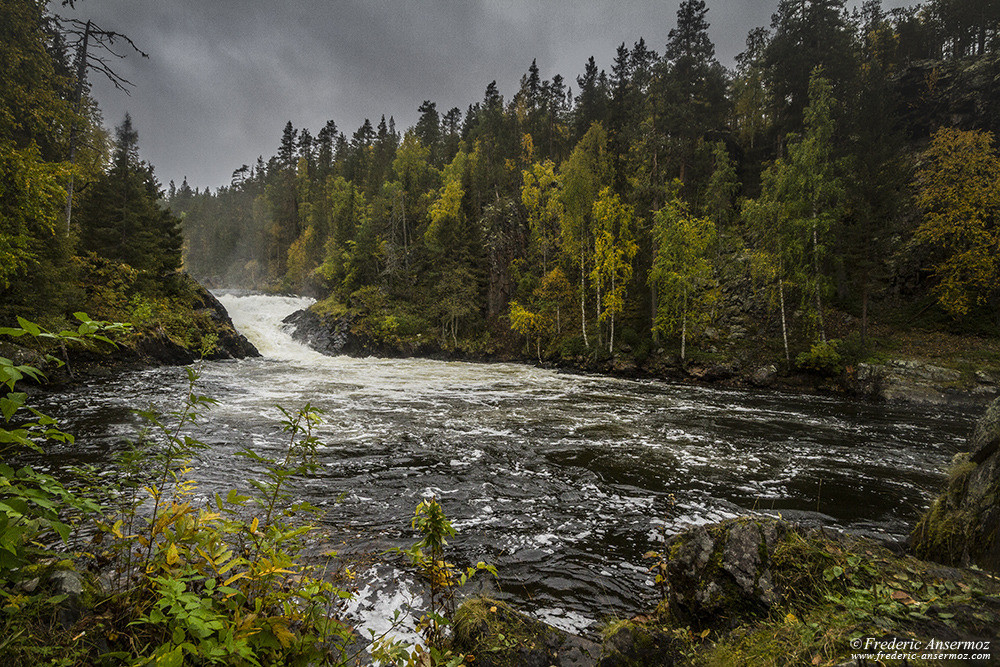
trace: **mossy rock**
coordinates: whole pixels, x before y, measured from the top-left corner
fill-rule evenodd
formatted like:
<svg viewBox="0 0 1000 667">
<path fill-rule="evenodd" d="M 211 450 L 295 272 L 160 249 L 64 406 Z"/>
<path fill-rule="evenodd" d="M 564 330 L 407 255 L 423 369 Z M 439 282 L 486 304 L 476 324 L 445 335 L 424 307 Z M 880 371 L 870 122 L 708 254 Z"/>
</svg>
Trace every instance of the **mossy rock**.
<svg viewBox="0 0 1000 667">
<path fill-rule="evenodd" d="M 913 551 L 921 558 L 955 566 L 976 565 L 986 570 L 1000 572 L 1000 399 L 996 399 L 978 422 L 970 443 L 970 452 L 955 456 L 944 492 L 933 503 L 921 519 L 911 536 Z"/>
<path fill-rule="evenodd" d="M 607 637 L 622 633 L 627 647 L 659 640 L 677 652 L 678 657 L 628 661 L 616 654 L 620 664 L 679 664 L 781 666 L 792 664 L 844 665 L 853 651 L 851 641 L 858 637 L 897 637 L 928 641 L 997 641 L 1000 624 L 1000 581 L 976 569 L 959 569 L 898 554 L 880 542 L 831 530 L 810 529 L 769 519 L 743 518 L 691 529 L 670 542 L 668 570 L 672 590 L 653 616 L 644 622 L 621 621 L 608 627 Z"/>
<path fill-rule="evenodd" d="M 679 643 L 675 633 L 658 622 L 658 618 L 654 617 L 649 619 L 620 621 L 611 624 L 602 632 L 603 637 L 600 667 L 645 667 L 652 665 L 667 667 L 677 664 L 685 664 L 678 648 Z"/>
<path fill-rule="evenodd" d="M 474 655 L 476 667 L 549 667 L 553 665 L 569 667 L 589 667 L 595 664 L 600 652 L 599 645 L 583 638 L 564 632 L 519 612 L 502 602 L 486 597 L 468 599 L 457 609 L 453 623 L 454 634 L 453 646 L 456 651 Z"/>
<path fill-rule="evenodd" d="M 776 520 L 743 518 L 728 521 L 709 527 L 701 526 L 679 535 L 668 545 L 669 561 L 667 566 L 670 589 L 668 596 L 668 612 L 674 623 L 699 628 L 730 628 L 749 619 L 766 615 L 778 599 L 772 580 L 771 556 L 777 544 L 788 531 L 788 525 Z"/>
</svg>

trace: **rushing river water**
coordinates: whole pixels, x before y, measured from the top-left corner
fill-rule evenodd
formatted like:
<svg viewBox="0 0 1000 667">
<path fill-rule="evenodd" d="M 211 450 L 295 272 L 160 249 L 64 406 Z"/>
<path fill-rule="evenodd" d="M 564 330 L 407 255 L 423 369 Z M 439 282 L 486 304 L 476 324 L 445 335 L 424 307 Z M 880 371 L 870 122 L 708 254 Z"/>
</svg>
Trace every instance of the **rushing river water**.
<svg viewBox="0 0 1000 667">
<path fill-rule="evenodd" d="M 251 463 L 232 454 L 246 442 L 259 451 L 276 453 L 284 441 L 275 404 L 295 409 L 308 401 L 325 411 L 319 472 L 298 486 L 299 495 L 326 510 L 322 521 L 377 549 L 414 541 L 408 523 L 420 498 L 437 496 L 460 532 L 449 546 L 458 563 L 487 561 L 498 566 L 500 594 L 560 627 L 581 630 L 610 614 L 636 614 L 651 602 L 654 593 L 643 555 L 682 527 L 758 510 L 846 529 L 902 536 L 942 482 L 944 468 L 970 431 L 975 413 L 954 409 L 880 405 L 825 397 L 712 389 L 554 372 L 523 365 L 325 357 L 293 341 L 281 325 L 282 317 L 310 303 L 300 298 L 221 295 L 237 326 L 262 351 L 263 359 L 205 363 L 201 369 L 200 391 L 219 401 L 198 427 L 200 437 L 211 445 L 193 471 L 203 493 L 245 486 Z M 107 462 L 107 451 L 135 434 L 139 421 L 129 410 L 152 405 L 169 411 L 187 391 L 184 369 L 164 368 L 133 373 L 46 397 L 44 406 L 79 440 L 60 454 L 64 462 Z M 368 615 L 384 613 L 385 600 L 369 588 Z"/>
</svg>

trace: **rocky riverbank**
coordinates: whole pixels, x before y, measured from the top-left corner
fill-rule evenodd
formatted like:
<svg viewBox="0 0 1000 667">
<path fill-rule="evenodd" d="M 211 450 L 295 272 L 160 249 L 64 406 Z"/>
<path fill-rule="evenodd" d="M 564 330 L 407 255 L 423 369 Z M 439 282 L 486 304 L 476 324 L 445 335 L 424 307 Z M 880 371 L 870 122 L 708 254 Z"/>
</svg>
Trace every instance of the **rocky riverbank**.
<svg viewBox="0 0 1000 667">
<path fill-rule="evenodd" d="M 960 369 L 947 367 L 933 361 L 919 358 L 896 358 L 845 366 L 829 373 L 806 372 L 744 350 L 760 351 L 767 344 L 742 345 L 730 355 L 718 352 L 683 361 L 662 351 L 639 355 L 627 348 L 614 355 L 583 354 L 538 358 L 502 346 L 475 350 L 460 346 L 448 346 L 431 337 L 374 339 L 350 316 L 329 317 L 307 309 L 293 313 L 284 321 L 293 327 L 294 338 L 327 355 L 410 357 L 485 362 L 518 362 L 571 371 L 597 373 L 630 378 L 648 378 L 716 386 L 722 388 L 758 388 L 853 395 L 876 400 L 932 404 L 984 404 L 1000 394 L 1000 369 L 964 367 Z"/>
<path fill-rule="evenodd" d="M 109 376 L 125 371 L 161 366 L 186 365 L 203 358 L 211 360 L 236 359 L 261 356 L 253 344 L 237 331 L 227 311 L 214 295 L 191 278 L 185 277 L 186 299 L 172 319 L 183 321 L 183 330 L 154 323 L 135 327 L 131 332 L 116 338 L 115 345 L 94 342 L 84 346 L 78 345 L 55 349 L 40 349 L 19 344 L 20 339 L 0 341 L 0 354 L 18 363 L 34 365 L 46 372 L 49 388 L 63 386 L 91 378 Z M 62 366 L 45 359 L 48 354 L 62 361 Z M 91 313 L 96 318 L 101 314 Z"/>
</svg>

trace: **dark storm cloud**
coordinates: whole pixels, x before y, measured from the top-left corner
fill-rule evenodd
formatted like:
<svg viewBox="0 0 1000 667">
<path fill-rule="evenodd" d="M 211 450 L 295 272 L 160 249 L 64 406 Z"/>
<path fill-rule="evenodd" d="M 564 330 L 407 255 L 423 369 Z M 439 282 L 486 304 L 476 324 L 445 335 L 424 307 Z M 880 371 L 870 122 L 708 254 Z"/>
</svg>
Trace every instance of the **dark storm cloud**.
<svg viewBox="0 0 1000 667">
<path fill-rule="evenodd" d="M 662 52 L 680 0 L 640 0 L 555 2 L 542 0 L 395 0 L 296 0 L 280 3 L 257 0 L 82 0 L 74 14 L 128 35 L 151 56 L 147 60 L 131 56 L 117 63 L 118 71 L 137 85 L 128 98 L 98 80 L 94 88 L 109 127 L 118 123 L 127 109 L 139 129 L 141 150 L 164 182 L 187 176 L 192 186 L 223 186 L 237 166 L 274 154 L 286 120 L 315 132 L 330 118 L 349 136 L 368 117 L 376 124 L 381 115 L 394 116 L 399 130 L 414 124 L 421 101 L 434 100 L 441 112 L 481 100 L 486 84 L 495 79 L 506 99 L 511 96 L 534 57 L 545 79 L 560 73 L 572 87 L 588 56 L 594 55 L 600 67 L 609 70 L 616 46 L 644 38 L 649 47 Z M 711 32 L 721 62 L 731 64 L 751 28 L 768 24 L 777 0 L 709 0 Z"/>
</svg>

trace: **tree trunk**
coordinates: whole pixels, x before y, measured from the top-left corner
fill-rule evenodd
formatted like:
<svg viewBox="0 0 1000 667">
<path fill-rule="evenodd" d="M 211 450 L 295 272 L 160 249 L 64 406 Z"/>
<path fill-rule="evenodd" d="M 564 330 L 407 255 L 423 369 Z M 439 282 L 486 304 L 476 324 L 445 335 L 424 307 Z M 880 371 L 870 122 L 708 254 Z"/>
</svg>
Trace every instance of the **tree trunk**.
<svg viewBox="0 0 1000 667">
<path fill-rule="evenodd" d="M 80 114 L 82 107 L 82 100 L 85 84 L 86 68 L 91 24 L 89 20 L 85 27 L 83 38 L 77 57 L 77 81 L 75 93 L 75 114 Z M 71 232 L 72 209 L 74 190 L 74 172 L 77 142 L 77 124 L 75 116 L 71 121 L 69 143 L 69 153 L 70 173 L 67 188 L 66 215 L 66 231 L 67 237 Z"/>
<path fill-rule="evenodd" d="M 653 343 L 657 345 L 659 344 L 659 333 L 656 324 L 656 320 L 658 309 L 658 291 L 656 282 L 653 282 L 651 289 L 651 331 Z"/>
<path fill-rule="evenodd" d="M 583 339 L 585 347 L 589 348 L 589 344 L 587 334 L 585 308 L 585 271 L 583 259 L 583 253 L 581 249 L 581 277 L 580 300 L 581 324 Z"/>
<path fill-rule="evenodd" d="M 866 274 L 863 279 L 862 292 L 862 311 L 861 338 L 862 346 L 867 345 L 868 319 L 868 301 L 869 297 L 868 290 L 868 278 Z"/>
<path fill-rule="evenodd" d="M 821 285 L 818 258 L 818 228 L 816 220 L 814 215 L 812 228 L 813 238 L 813 254 L 814 266 L 815 294 L 817 306 L 817 313 L 819 324 L 820 337 L 822 342 L 826 343 L 825 327 L 823 313 L 823 306 L 821 296 Z"/>
<path fill-rule="evenodd" d="M 783 284 L 783 279 L 779 277 L 779 294 L 781 315 L 782 331 L 786 360 L 790 365 L 790 355 L 788 339 L 787 326 L 785 312 L 785 304 Z"/>
<path fill-rule="evenodd" d="M 687 290 L 685 287 L 683 300 L 682 319 L 682 329 L 681 352 L 681 356 L 682 364 L 686 359 L 686 334 L 687 312 Z"/>
<path fill-rule="evenodd" d="M 611 312 L 610 327 L 610 332 L 609 353 L 613 354 L 614 337 L 615 329 L 615 315 L 614 311 Z M 612 275 L 611 292 L 614 293 L 615 287 L 615 282 L 614 275 Z"/>
</svg>

